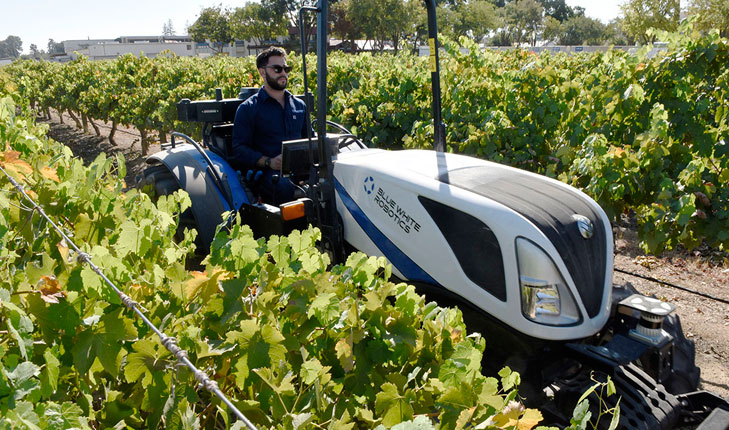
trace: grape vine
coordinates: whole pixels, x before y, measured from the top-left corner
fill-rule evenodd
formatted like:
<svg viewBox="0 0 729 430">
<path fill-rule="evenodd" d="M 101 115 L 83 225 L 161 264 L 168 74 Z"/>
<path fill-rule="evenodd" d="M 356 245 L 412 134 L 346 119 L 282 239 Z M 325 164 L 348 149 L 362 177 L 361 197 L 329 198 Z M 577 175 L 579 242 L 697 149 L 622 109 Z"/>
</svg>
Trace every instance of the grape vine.
<svg viewBox="0 0 729 430">
<path fill-rule="evenodd" d="M 384 261 L 353 253 L 345 263 L 327 270 L 329 259 L 314 246 L 321 234 L 315 229 L 257 240 L 238 217 L 230 229 L 217 233 L 202 272 L 187 271 L 184 266 L 194 247 L 194 234 L 188 231 L 179 243 L 174 238 L 178 216 L 191 202 L 182 191 L 154 202 L 137 190 L 124 191 L 124 159 L 100 156 L 87 167 L 65 147 L 45 137 L 47 126 L 35 124 L 33 110 L 12 100 L 20 99 L 14 83 L 0 71 L 0 164 L 65 232 L 98 264 L 107 277 L 143 308 L 154 325 L 175 337 L 197 368 L 213 373 L 218 386 L 251 421 L 261 428 L 395 428 L 462 428 L 468 423 L 482 423 L 485 428 L 533 429 L 542 418 L 540 411 L 521 407 L 517 389 L 520 376 L 505 367 L 496 378 L 483 376 L 480 371 L 484 341 L 479 335 L 467 336 L 459 311 L 429 304 L 408 285 L 388 282 L 390 268 Z M 139 428 L 242 428 L 242 422 L 234 421 L 220 400 L 198 389 L 195 377 L 186 367 L 180 367 L 153 330 L 127 313 L 118 296 L 105 287 L 92 269 L 76 260 L 78 256 L 23 199 L 4 174 L 0 180 L 0 429 Z"/>
<path fill-rule="evenodd" d="M 631 54 L 620 51 L 569 56 L 564 54 L 483 51 L 464 39 L 461 46 L 444 39 L 447 52 L 443 57 L 443 118 L 447 125 L 449 151 L 481 157 L 555 177 L 580 188 L 596 199 L 614 221 L 623 214 L 636 215 L 642 247 L 652 254 L 681 245 L 690 249 L 703 242 L 724 250 L 729 244 L 729 75 L 729 42 L 714 33 L 697 37 L 688 24 L 678 33 L 662 37 L 671 42 L 669 52 L 648 59 L 646 50 Z M 228 98 L 236 95 L 240 87 L 258 85 L 253 59 L 219 57 L 200 59 L 165 56 L 154 59 L 127 55 L 112 61 L 89 62 L 82 57 L 66 65 L 22 60 L 5 68 L 19 95 L 42 112 L 52 108 L 95 119 L 136 127 L 142 136 L 142 152 L 154 136 L 162 140 L 172 129 L 199 136 L 194 125 L 177 122 L 175 104 L 182 98 L 196 99 L 213 98 L 215 87 L 221 87 Z M 332 54 L 329 60 L 330 118 L 343 123 L 371 145 L 386 148 L 431 148 L 429 77 L 425 60 L 406 53 L 395 55 L 358 55 Z M 302 77 L 293 72 L 291 84 L 293 92 L 302 93 Z M 300 70 L 301 58 L 293 54 L 288 61 Z M 316 70 L 310 70 L 309 82 L 315 82 Z"/>
</svg>

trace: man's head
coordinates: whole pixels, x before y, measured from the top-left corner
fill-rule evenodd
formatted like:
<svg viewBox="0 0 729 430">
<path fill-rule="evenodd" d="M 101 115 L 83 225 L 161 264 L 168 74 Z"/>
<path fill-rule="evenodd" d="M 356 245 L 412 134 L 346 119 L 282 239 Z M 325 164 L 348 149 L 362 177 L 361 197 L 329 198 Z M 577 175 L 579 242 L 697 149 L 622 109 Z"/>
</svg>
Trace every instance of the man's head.
<svg viewBox="0 0 729 430">
<path fill-rule="evenodd" d="M 268 87 L 275 90 L 284 90 L 288 82 L 288 72 L 290 68 L 286 63 L 286 53 L 282 48 L 276 47 L 271 47 L 258 54 L 256 62 L 259 73 Z"/>
</svg>

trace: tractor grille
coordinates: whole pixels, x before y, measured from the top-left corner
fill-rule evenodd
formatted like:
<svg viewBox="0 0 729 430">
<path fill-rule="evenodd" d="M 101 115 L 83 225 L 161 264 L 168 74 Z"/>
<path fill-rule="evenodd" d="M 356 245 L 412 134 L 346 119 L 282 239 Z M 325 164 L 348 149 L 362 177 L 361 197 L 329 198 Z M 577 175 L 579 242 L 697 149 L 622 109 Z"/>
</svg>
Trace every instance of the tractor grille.
<svg viewBox="0 0 729 430">
<path fill-rule="evenodd" d="M 606 257 L 606 240 L 605 227 L 600 216 L 582 196 L 550 182 L 517 171 L 496 173 L 488 167 L 471 167 L 450 171 L 437 178 L 442 182 L 470 191 L 493 200 L 510 208 L 525 217 L 544 233 L 558 251 L 576 286 L 590 318 L 594 317 L 600 312 L 605 285 Z M 583 215 L 592 221 L 594 228 L 594 236 L 586 240 L 580 234 L 573 218 L 575 214 Z"/>
</svg>

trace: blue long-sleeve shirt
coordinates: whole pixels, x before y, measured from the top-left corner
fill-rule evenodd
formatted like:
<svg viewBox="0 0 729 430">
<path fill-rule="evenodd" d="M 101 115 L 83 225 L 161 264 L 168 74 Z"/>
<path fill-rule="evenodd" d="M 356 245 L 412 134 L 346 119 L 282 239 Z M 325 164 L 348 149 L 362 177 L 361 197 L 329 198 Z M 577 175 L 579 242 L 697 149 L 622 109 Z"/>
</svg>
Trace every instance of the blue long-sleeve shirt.
<svg viewBox="0 0 729 430">
<path fill-rule="evenodd" d="M 233 158 L 237 167 L 247 169 L 256 168 L 256 163 L 262 156 L 273 157 L 280 155 L 282 141 L 303 138 L 306 134 L 306 126 L 305 117 L 306 111 L 304 102 L 293 96 L 289 91 L 285 89 L 285 102 L 283 108 L 278 101 L 268 95 L 263 86 L 258 92 L 239 105 L 236 112 L 232 136 L 232 146 Z"/>
</svg>

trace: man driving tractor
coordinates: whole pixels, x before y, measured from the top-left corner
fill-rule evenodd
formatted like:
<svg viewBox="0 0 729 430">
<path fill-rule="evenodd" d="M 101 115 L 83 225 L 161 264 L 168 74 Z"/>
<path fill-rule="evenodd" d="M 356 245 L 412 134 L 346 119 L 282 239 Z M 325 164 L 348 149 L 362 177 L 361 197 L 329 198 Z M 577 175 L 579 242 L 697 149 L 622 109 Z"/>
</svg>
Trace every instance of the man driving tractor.
<svg viewBox="0 0 729 430">
<path fill-rule="evenodd" d="M 283 141 L 303 138 L 306 134 L 306 107 L 304 102 L 296 98 L 286 88 L 291 67 L 287 65 L 285 51 L 278 47 L 270 47 L 257 56 L 256 65 L 264 84 L 257 93 L 249 98 L 237 108 L 232 135 L 233 163 L 235 167 L 245 172 L 249 170 L 258 170 L 262 172 L 258 182 L 258 190 L 264 201 L 275 204 L 293 200 L 296 187 L 288 178 L 274 177 L 281 168 L 281 145 Z"/>
</svg>

